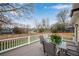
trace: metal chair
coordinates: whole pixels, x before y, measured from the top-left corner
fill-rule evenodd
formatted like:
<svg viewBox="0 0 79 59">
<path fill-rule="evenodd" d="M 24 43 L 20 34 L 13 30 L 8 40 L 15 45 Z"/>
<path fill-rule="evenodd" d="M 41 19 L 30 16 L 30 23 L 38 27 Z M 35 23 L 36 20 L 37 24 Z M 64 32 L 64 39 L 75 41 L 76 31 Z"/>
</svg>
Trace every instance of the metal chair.
<svg viewBox="0 0 79 59">
<path fill-rule="evenodd" d="M 43 36 L 38 37 L 40 38 L 40 43 L 43 44 L 44 38 Z"/>
<path fill-rule="evenodd" d="M 54 44 L 46 42 L 47 41 L 43 41 L 44 43 L 44 47 L 43 45 L 45 54 L 49 55 L 50 56 L 56 56 L 56 46 Z"/>
</svg>

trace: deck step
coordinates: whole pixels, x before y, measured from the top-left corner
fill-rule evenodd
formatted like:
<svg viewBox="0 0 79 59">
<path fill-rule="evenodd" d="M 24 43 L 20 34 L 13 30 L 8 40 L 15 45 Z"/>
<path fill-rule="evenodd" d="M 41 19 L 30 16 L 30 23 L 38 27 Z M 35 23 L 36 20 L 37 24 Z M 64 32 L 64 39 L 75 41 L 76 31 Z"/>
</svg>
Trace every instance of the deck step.
<svg viewBox="0 0 79 59">
<path fill-rule="evenodd" d="M 75 46 L 67 46 L 68 49 L 72 50 L 77 51 L 77 47 Z"/>
<path fill-rule="evenodd" d="M 69 55 L 74 56 L 78 56 L 78 51 L 73 50 L 69 49 L 67 51 L 68 56 Z"/>
<path fill-rule="evenodd" d="M 77 45 L 73 42 L 67 42 L 67 54 L 71 56 L 78 56 L 78 54 Z"/>
<path fill-rule="evenodd" d="M 78 54 L 77 46 L 69 46 L 71 45 L 67 46 L 67 53 L 72 56 L 77 56 Z"/>
</svg>

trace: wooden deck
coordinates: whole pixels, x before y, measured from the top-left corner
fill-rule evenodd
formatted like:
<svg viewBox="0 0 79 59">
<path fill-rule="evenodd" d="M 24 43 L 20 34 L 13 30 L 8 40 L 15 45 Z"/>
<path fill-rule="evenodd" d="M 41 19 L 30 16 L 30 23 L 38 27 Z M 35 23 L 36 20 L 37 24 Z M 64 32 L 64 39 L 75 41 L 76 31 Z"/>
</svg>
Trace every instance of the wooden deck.
<svg viewBox="0 0 79 59">
<path fill-rule="evenodd" d="M 40 42 L 36 42 L 34 43 L 33 43 L 29 45 L 24 46 L 19 48 L 14 49 L 4 53 L 0 54 L 0 56 L 44 56 L 42 45 L 41 46 Z"/>
</svg>

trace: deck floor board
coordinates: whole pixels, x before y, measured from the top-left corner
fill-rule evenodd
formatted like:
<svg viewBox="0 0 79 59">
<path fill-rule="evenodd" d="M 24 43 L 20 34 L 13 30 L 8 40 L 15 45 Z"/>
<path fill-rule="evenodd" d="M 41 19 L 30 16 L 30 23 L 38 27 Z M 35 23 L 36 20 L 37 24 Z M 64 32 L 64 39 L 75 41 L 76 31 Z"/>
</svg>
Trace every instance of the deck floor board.
<svg viewBox="0 0 79 59">
<path fill-rule="evenodd" d="M 36 42 L 34 43 L 33 43 L 29 45 L 24 46 L 19 48 L 14 49 L 1 54 L 0 55 L 1 56 L 44 56 L 43 49 L 42 48 L 42 44 L 41 46 L 40 42 Z"/>
</svg>

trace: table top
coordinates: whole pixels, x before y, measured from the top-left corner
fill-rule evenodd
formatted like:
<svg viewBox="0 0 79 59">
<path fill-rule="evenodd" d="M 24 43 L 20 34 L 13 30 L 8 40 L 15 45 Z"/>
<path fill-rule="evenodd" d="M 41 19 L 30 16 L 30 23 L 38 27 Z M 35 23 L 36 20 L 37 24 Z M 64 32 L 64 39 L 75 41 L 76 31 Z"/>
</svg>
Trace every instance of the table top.
<svg viewBox="0 0 79 59">
<path fill-rule="evenodd" d="M 67 49 L 67 42 L 63 41 L 61 41 L 63 42 L 59 45 L 56 46 L 63 49 Z"/>
</svg>

